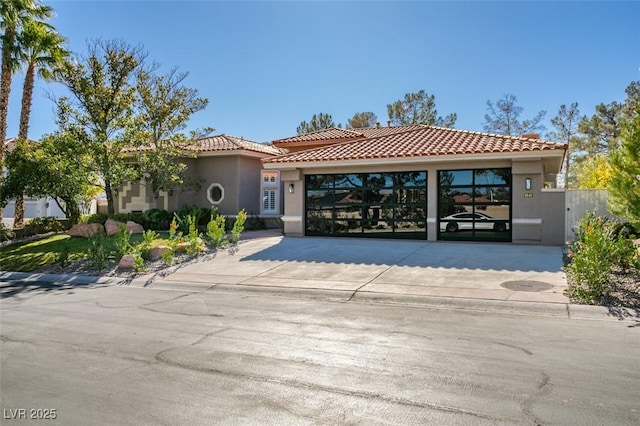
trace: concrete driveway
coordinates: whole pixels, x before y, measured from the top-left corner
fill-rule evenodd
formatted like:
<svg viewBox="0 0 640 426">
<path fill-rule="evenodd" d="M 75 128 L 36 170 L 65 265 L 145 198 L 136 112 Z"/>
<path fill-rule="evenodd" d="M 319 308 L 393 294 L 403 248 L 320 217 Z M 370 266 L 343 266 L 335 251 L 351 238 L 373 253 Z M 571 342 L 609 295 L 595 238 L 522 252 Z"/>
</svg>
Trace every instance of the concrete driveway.
<svg viewBox="0 0 640 426">
<path fill-rule="evenodd" d="M 563 292 L 566 287 L 566 277 L 562 269 L 562 249 L 556 246 L 533 246 L 493 243 L 463 243 L 308 237 L 286 237 L 269 232 L 247 233 L 248 239 L 241 242 L 236 253 L 221 251 L 211 260 L 185 265 L 164 279 L 154 278 L 154 282 L 184 282 L 278 289 L 314 289 L 363 296 L 405 295 L 554 303 L 569 303 Z"/>
</svg>

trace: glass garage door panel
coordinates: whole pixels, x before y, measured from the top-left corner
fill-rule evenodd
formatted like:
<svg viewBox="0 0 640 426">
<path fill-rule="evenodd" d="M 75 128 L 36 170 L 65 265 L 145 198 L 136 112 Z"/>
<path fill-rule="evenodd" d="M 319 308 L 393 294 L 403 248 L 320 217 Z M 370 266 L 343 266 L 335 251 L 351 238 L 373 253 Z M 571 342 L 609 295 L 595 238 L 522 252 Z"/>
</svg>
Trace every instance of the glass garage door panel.
<svg viewBox="0 0 640 426">
<path fill-rule="evenodd" d="M 439 181 L 438 212 L 438 239 L 443 240 L 488 241 L 511 241 L 511 169 L 479 169 L 473 170 L 439 171 L 438 176 Z"/>
<path fill-rule="evenodd" d="M 426 197 L 427 174 L 423 171 L 397 172 L 325 175 L 306 175 L 305 185 L 305 235 L 351 236 L 426 239 Z"/>
</svg>

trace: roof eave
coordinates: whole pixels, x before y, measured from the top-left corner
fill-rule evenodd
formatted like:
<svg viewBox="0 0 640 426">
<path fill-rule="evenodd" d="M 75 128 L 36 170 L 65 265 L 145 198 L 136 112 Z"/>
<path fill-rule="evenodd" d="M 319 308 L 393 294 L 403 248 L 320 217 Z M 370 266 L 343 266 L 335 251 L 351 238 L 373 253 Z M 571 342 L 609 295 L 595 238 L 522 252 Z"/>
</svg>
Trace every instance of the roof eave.
<svg viewBox="0 0 640 426">
<path fill-rule="evenodd" d="M 266 169 L 301 168 L 310 167 L 319 168 L 359 166 L 382 165 L 400 165 L 422 163 L 439 163 L 467 161 L 500 160 L 508 159 L 513 160 L 539 160 L 545 158 L 551 159 L 555 157 L 560 159 L 564 158 L 564 149 L 555 149 L 551 150 L 542 150 L 510 152 L 458 154 L 442 155 L 410 156 L 398 157 L 387 157 L 343 160 L 284 162 L 264 162 L 262 166 Z"/>
</svg>

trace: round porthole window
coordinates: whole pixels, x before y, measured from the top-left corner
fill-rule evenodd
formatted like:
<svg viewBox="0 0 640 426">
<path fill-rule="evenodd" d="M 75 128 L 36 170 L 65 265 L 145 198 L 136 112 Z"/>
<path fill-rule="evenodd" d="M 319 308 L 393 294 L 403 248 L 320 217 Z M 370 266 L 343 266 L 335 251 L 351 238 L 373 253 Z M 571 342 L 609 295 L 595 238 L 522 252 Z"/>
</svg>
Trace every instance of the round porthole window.
<svg viewBox="0 0 640 426">
<path fill-rule="evenodd" d="M 208 188 L 207 193 L 207 197 L 210 203 L 216 205 L 220 203 L 224 198 L 224 188 L 218 183 L 212 183 Z"/>
</svg>

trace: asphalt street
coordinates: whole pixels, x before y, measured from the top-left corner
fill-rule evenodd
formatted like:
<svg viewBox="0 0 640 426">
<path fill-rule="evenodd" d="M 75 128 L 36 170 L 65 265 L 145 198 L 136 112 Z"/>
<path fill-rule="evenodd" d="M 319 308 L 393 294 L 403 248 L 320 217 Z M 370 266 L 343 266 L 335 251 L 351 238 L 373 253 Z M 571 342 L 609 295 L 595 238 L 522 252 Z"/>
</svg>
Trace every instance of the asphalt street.
<svg viewBox="0 0 640 426">
<path fill-rule="evenodd" d="M 198 292 L 105 285 L 93 286 L 7 282 L 1 283 L 0 407 L 2 424 L 121 425 L 298 424 L 526 424 L 632 425 L 640 423 L 640 326 L 637 321 L 589 320 L 552 316 L 413 306 L 392 304 L 203 290 Z"/>
</svg>

